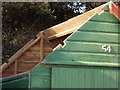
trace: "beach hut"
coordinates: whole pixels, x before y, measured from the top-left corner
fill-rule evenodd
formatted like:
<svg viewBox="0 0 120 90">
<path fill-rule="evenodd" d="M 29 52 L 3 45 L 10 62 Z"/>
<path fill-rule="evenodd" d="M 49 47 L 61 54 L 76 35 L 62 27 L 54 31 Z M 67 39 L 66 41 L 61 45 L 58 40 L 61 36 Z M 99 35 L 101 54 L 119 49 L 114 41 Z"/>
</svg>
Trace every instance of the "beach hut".
<svg viewBox="0 0 120 90">
<path fill-rule="evenodd" d="M 0 68 L 2 69 L 2 77 L 5 77 L 3 78 L 10 76 L 22 73 L 29 71 L 40 62 L 51 52 L 52 52 L 55 47 L 59 44 L 63 44 L 64 39 L 65 39 L 72 33 L 76 30 L 78 29 L 86 22 L 96 13 L 100 13 L 104 10 L 100 10 L 107 4 L 103 4 L 105 5 L 102 5 L 81 15 L 79 15 L 68 20 L 64 22 L 49 28 L 38 33 L 38 34 L 35 38 L 31 40 L 24 46 L 19 50 L 9 59 L 8 60 L 8 64 L 7 62 L 3 64 Z"/>
<path fill-rule="evenodd" d="M 118 6 L 116 6 L 113 2 L 109 2 L 102 8 L 101 9 L 101 13 L 97 14 L 98 13 L 94 13 L 78 30 L 76 30 L 63 41 L 63 45 L 60 44 L 54 48 L 52 52 L 46 57 L 44 58 L 42 62 L 38 63 L 32 70 L 28 72 L 15 77 L 16 76 L 13 76 L 9 78 L 3 79 L 3 87 L 7 87 L 11 88 L 15 87 L 16 88 L 20 87 L 27 88 L 119 88 L 118 83 L 120 82 L 118 78 L 118 73 L 120 72 L 119 67 L 120 69 L 119 56 L 119 52 L 118 48 L 120 47 L 120 43 L 118 40 L 120 29 L 120 18 L 119 13 L 120 15 L 120 10 Z M 23 86 L 23 82 L 24 80 L 24 84 Z"/>
</svg>

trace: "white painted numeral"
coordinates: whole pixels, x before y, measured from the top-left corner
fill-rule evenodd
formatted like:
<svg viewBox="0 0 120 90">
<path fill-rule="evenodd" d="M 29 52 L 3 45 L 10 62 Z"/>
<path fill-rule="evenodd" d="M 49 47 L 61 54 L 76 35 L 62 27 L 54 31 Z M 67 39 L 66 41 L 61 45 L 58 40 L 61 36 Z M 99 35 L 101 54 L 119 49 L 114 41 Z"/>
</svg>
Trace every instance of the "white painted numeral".
<svg viewBox="0 0 120 90">
<path fill-rule="evenodd" d="M 103 45 L 102 47 L 103 51 L 104 49 L 106 53 L 107 51 L 110 52 L 112 51 L 110 50 L 112 50 L 110 45 Z"/>
</svg>

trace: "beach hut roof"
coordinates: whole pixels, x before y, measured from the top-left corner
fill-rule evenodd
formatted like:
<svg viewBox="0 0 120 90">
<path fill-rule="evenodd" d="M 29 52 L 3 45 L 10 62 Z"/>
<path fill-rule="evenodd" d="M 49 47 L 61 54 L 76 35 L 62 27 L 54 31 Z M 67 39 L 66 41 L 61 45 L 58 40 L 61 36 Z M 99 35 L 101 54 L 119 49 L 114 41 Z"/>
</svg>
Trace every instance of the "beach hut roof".
<svg viewBox="0 0 120 90">
<path fill-rule="evenodd" d="M 120 67 L 119 63 L 118 62 L 118 57 L 120 56 L 118 50 L 120 47 L 119 43 L 118 38 L 120 31 L 120 18 L 118 15 L 120 14 L 120 10 L 115 4 L 111 2 L 111 4 L 108 4 L 104 7 L 101 9 L 106 10 L 100 14 L 96 14 L 92 16 L 90 20 L 89 20 L 77 30 L 66 39 L 65 39 L 63 47 L 62 45 L 58 45 L 50 55 L 46 57 L 42 63 L 47 64 L 58 65 L 76 65 L 91 66 L 95 66 Z"/>
</svg>

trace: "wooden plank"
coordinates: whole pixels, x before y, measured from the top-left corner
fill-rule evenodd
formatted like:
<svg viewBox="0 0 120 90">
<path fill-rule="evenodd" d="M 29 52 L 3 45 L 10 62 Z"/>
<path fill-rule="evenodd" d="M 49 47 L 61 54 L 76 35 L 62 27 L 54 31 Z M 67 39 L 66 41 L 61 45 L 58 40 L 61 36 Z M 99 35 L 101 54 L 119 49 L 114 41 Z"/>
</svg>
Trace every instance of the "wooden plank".
<svg viewBox="0 0 120 90">
<path fill-rule="evenodd" d="M 26 54 L 19 58 L 18 61 L 34 61 L 32 60 L 37 61 L 41 59 L 35 59 L 35 57 L 31 55 L 31 53 L 30 52 L 26 52 Z M 51 53 L 49 52 L 44 52 L 43 56 L 44 54 L 44 58 L 45 57 Z M 38 53 L 37 55 L 35 56 L 39 58 L 40 57 Z"/>
<path fill-rule="evenodd" d="M 73 35 L 69 38 L 67 40 L 71 41 L 69 40 L 76 41 L 74 40 L 79 41 L 83 41 L 96 42 L 101 42 L 110 43 L 114 43 L 118 44 L 119 42 L 118 43 L 118 38 L 120 34 L 114 34 L 108 33 L 104 33 L 100 32 L 102 33 L 94 32 L 88 32 L 80 31 L 82 32 L 79 31 L 75 31 L 77 32 L 73 34 L 75 35 Z"/>
<path fill-rule="evenodd" d="M 120 56 L 120 55 L 116 54 L 108 54 L 94 53 L 80 52 L 74 52 L 70 51 L 72 52 L 68 51 L 55 51 L 51 53 L 45 60 L 45 62 L 50 62 L 55 63 L 53 62 L 58 63 L 56 62 L 61 63 L 63 62 L 65 65 L 65 61 L 68 65 L 69 62 L 73 63 L 71 62 L 77 62 L 73 64 L 75 65 L 78 61 L 78 64 L 80 62 L 84 62 L 82 63 L 87 62 L 95 62 L 99 63 L 103 62 L 107 63 L 106 62 L 109 64 L 110 63 L 118 63 L 118 59 Z"/>
<path fill-rule="evenodd" d="M 14 74 L 17 74 L 17 60 L 15 61 L 14 70 Z"/>
<path fill-rule="evenodd" d="M 37 61 L 41 59 L 35 59 L 35 58 L 33 55 L 29 54 L 31 52 L 26 52 L 26 54 L 18 59 L 18 61 L 33 61 L 31 60 Z M 50 54 L 50 52 L 44 52 L 43 56 L 44 54 L 44 57 Z M 40 55 L 38 54 L 36 54 L 36 57 L 39 58 L 40 58 Z"/>
<path fill-rule="evenodd" d="M 30 48 L 31 51 L 34 52 L 40 52 L 40 47 L 34 47 Z M 44 47 L 44 52 L 51 52 L 53 49 L 49 47 L 45 47 L 44 45 L 43 49 Z"/>
<path fill-rule="evenodd" d="M 22 63 L 24 62 L 18 64 L 18 70 L 22 70 L 27 71 L 31 70 L 36 64 L 37 66 L 37 63 Z"/>
<path fill-rule="evenodd" d="M 40 47 L 40 40 L 34 44 L 31 48 L 34 47 Z"/>
<path fill-rule="evenodd" d="M 23 60 L 25 61 L 18 61 L 18 63 L 39 63 L 41 61 L 35 61 L 33 60 L 27 61 Z"/>
<path fill-rule="evenodd" d="M 39 55 L 38 57 L 36 52 L 32 52 L 31 50 L 28 51 L 32 54 L 33 58 L 34 56 L 36 60 L 39 60 Z"/>
<path fill-rule="evenodd" d="M 85 31 L 98 32 L 102 32 L 115 33 L 120 33 L 119 27 L 120 29 L 120 24 L 115 23 L 101 22 L 92 21 L 88 21 L 87 23 L 83 25 L 80 29 L 77 30 L 80 31 Z M 100 17 L 101 17 L 101 16 L 100 15 Z M 120 22 L 119 21 L 119 23 L 120 23 Z"/>
<path fill-rule="evenodd" d="M 100 14 L 100 18 L 98 14 L 97 14 L 90 19 L 92 21 L 100 21 L 103 22 L 101 21 L 107 22 L 111 23 L 109 22 L 114 23 L 118 23 L 120 21 L 111 13 L 104 13 Z"/>
<path fill-rule="evenodd" d="M 6 68 L 8 65 L 5 61 L 4 65 L 3 63 L 1 67 L 0 66 L 1 70 L 2 72 L 2 69 Z M 1 72 L 0 71 L 0 73 L 1 73 Z"/>
<path fill-rule="evenodd" d="M 15 58 L 16 59 L 20 56 L 30 47 L 33 42 L 33 40 L 32 40 L 29 42 L 23 47 L 15 54 L 11 57 L 8 61 L 12 62 L 13 59 L 13 62 Z M 29 47 L 28 48 L 28 46 L 29 46 Z"/>
<path fill-rule="evenodd" d="M 7 77 L 13 75 L 14 75 L 14 71 L 5 71 L 2 73 L 2 77 Z"/>
<path fill-rule="evenodd" d="M 13 63 L 5 70 L 10 71 L 8 70 L 13 70 L 14 72 L 14 69 L 15 63 Z"/>
<path fill-rule="evenodd" d="M 30 55 L 28 54 L 31 52 L 27 53 L 19 58 L 18 61 L 25 61 L 23 60 L 27 61 L 34 60 L 36 61 L 37 59 L 34 59 L 36 58 L 32 55 L 30 53 Z M 39 58 L 41 56 L 37 55 L 35 56 Z M 39 60 L 40 59 L 38 59 L 38 60 Z"/>
<path fill-rule="evenodd" d="M 32 51 L 30 52 L 30 51 L 27 51 L 24 53 L 25 56 L 29 56 L 32 55 L 34 57 L 35 54 L 36 56 L 39 55 L 40 56 L 38 52 L 34 52 Z M 32 53 L 31 53 L 32 52 Z"/>
<path fill-rule="evenodd" d="M 41 32 L 41 36 L 40 47 L 40 60 L 44 59 L 43 58 L 43 38 L 44 38 L 42 33 Z"/>
<path fill-rule="evenodd" d="M 82 42 L 72 41 L 66 41 L 66 44 L 68 45 L 64 46 L 64 48 L 59 49 L 61 50 L 70 51 L 81 52 L 85 52 L 98 53 L 105 53 L 112 54 L 116 54 L 120 53 L 118 50 L 120 47 L 120 45 L 116 44 L 112 44 L 102 43 L 86 42 Z M 102 49 L 103 44 L 104 45 L 110 46 L 108 45 L 112 46 L 109 48 L 113 49 L 109 52 L 104 52 L 106 51 Z"/>
<path fill-rule="evenodd" d="M 2 73 L 7 67 L 8 69 L 8 65 L 9 66 L 16 60 L 26 51 L 38 41 L 39 41 L 40 37 L 36 38 L 38 39 L 33 40 L 33 39 L 30 41 L 23 47 L 18 51 L 8 60 L 10 62 L 4 67 L 2 67 L 3 65 L 1 67 L 2 69 Z"/>
</svg>

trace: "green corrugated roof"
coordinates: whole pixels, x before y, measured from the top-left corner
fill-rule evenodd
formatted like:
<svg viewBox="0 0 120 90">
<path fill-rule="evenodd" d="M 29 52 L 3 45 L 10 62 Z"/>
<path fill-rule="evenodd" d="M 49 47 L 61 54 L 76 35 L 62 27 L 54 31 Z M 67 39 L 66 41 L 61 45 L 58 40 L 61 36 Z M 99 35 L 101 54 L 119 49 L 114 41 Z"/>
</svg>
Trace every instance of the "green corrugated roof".
<svg viewBox="0 0 120 90">
<path fill-rule="evenodd" d="M 103 13 L 100 15 L 95 15 L 79 29 L 68 38 L 64 41 L 66 45 L 63 47 L 59 47 L 48 56 L 44 59 L 44 62 L 48 64 L 65 64 L 82 65 L 88 65 L 105 66 L 118 66 L 118 57 L 120 56 L 120 52 L 118 52 L 118 48 L 120 48 L 120 45 L 118 41 L 118 37 L 120 34 L 120 21 L 111 13 Z M 106 49 L 108 48 L 108 50 L 106 52 L 104 48 L 103 50 L 102 47 L 103 46 L 105 46 L 106 44 Z M 112 48 L 111 52 L 109 52 L 109 45 L 111 50 Z"/>
</svg>

